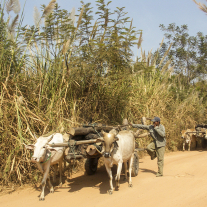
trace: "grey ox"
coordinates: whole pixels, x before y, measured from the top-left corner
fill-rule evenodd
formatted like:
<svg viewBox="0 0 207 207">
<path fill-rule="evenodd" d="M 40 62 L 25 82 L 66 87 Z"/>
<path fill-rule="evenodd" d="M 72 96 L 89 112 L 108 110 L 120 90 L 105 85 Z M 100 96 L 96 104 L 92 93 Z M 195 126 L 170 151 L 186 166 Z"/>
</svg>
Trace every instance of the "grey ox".
<svg viewBox="0 0 207 207">
<path fill-rule="evenodd" d="M 47 137 L 42 137 L 42 136 L 37 139 L 35 144 L 33 144 L 25 145 L 26 149 L 34 150 L 34 153 L 31 159 L 32 162 L 37 164 L 38 169 L 43 173 L 42 186 L 42 191 L 39 199 L 40 201 L 45 199 L 44 191 L 47 179 L 49 184 L 50 189 L 50 193 L 54 193 L 54 189 L 50 181 L 49 171 L 51 165 L 55 165 L 54 168 L 55 166 L 54 179 L 55 177 L 57 164 L 59 164 L 60 178 L 60 184 L 62 184 L 62 164 L 64 152 L 64 147 L 53 147 L 55 148 L 49 147 L 48 143 L 49 144 L 54 143 L 62 143 L 64 142 L 63 135 L 59 133 L 55 133 Z"/>
<path fill-rule="evenodd" d="M 122 166 L 123 162 L 124 163 L 125 169 L 125 179 L 127 179 L 127 161 L 129 161 L 129 187 L 132 187 L 132 182 L 131 178 L 132 166 L 133 159 L 135 147 L 135 140 L 134 136 L 131 131 L 124 130 L 120 131 L 117 135 L 112 131 L 108 133 L 106 133 L 102 131 L 103 135 L 103 138 L 99 138 L 103 143 L 103 147 L 102 152 L 104 159 L 105 166 L 110 179 L 110 187 L 109 194 L 113 194 L 112 173 L 111 169 L 115 163 L 117 166 L 117 174 L 115 178 L 116 184 L 116 189 L 117 191 L 120 185 L 119 183 Z"/>
</svg>

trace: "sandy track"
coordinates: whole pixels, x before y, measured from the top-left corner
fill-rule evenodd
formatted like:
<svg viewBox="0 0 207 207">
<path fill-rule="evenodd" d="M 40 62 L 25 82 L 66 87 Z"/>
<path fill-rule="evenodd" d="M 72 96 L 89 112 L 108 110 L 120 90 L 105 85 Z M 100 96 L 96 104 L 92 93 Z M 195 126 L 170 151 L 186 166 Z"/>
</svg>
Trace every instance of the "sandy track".
<svg viewBox="0 0 207 207">
<path fill-rule="evenodd" d="M 180 206 L 184 207 L 189 206 L 197 206 L 202 207 L 207 206 L 207 151 L 195 151 L 189 152 L 181 152 L 169 153 L 165 155 L 164 177 L 155 177 L 157 169 L 156 161 L 151 161 L 147 155 L 144 159 L 140 159 L 140 169 L 137 177 L 132 178 L 133 188 L 129 188 L 127 182 L 123 181 L 123 174 L 121 177 L 121 182 L 119 191 L 114 191 L 113 195 L 106 194 L 109 187 L 108 177 L 104 166 L 98 169 L 97 173 L 92 176 L 87 176 L 82 173 L 74 175 L 72 179 L 65 181 L 63 187 L 56 189 L 54 194 L 50 194 L 46 191 L 45 201 L 39 201 L 40 190 L 36 189 L 28 188 L 20 190 L 8 195 L 4 195 L 0 197 L 0 207 L 37 207 L 35 206 L 54 207 L 58 206 L 65 207 L 112 207 L 118 207 L 149 206 L 169 207 Z M 113 168 L 113 174 L 115 175 L 116 168 Z"/>
</svg>

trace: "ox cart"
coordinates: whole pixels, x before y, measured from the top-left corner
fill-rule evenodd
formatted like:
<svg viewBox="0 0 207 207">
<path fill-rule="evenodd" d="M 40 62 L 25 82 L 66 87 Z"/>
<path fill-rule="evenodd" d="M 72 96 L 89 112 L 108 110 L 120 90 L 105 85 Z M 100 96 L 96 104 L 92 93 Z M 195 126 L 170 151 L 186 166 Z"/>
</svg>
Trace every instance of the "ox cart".
<svg viewBox="0 0 207 207">
<path fill-rule="evenodd" d="M 199 124 L 195 127 L 196 131 L 196 138 L 200 138 L 201 140 L 201 144 L 203 149 L 207 147 L 207 125 L 205 124 Z"/>
<path fill-rule="evenodd" d="M 197 140 L 200 139 L 201 139 L 201 145 L 203 149 L 207 147 L 207 124 L 197 124 L 195 128 L 195 131 L 187 132 L 185 133 L 189 134 L 193 134 L 195 135 Z"/>
<path fill-rule="evenodd" d="M 63 147 L 63 146 L 68 148 L 68 153 L 64 156 L 65 160 L 69 163 L 73 160 L 77 160 L 81 159 L 86 158 L 85 165 L 85 170 L 88 175 L 92 175 L 97 171 L 98 161 L 101 156 L 102 158 L 102 143 L 98 140 L 103 136 L 101 131 L 110 132 L 113 128 L 117 131 L 126 130 L 128 129 L 128 125 L 109 126 L 105 126 L 96 124 L 90 124 L 88 125 L 84 125 L 81 127 L 74 128 L 70 128 L 67 132 L 68 138 L 68 140 L 63 143 L 59 144 L 55 143 L 50 144 L 51 147 Z M 137 176 L 138 174 L 139 166 L 139 162 L 138 151 L 142 151 L 145 149 L 139 148 L 135 145 L 134 155 L 132 169 L 132 176 Z M 135 138 L 139 138 L 144 137 L 148 135 L 148 133 L 146 133 L 139 135 L 139 133 L 134 133 Z"/>
</svg>

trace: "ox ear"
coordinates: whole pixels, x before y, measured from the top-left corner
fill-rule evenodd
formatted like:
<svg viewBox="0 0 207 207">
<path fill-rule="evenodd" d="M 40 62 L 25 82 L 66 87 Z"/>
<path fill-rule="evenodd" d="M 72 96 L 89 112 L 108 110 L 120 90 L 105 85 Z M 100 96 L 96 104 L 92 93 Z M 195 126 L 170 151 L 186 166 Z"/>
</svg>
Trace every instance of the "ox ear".
<svg viewBox="0 0 207 207">
<path fill-rule="evenodd" d="M 46 144 L 45 146 L 47 150 L 51 151 L 52 152 L 53 151 L 57 151 L 55 148 L 51 147 L 50 146 Z"/>
<path fill-rule="evenodd" d="M 54 149 L 56 148 L 48 148 L 48 150 L 52 152 L 53 150 L 53 152 L 58 150 Z"/>
<path fill-rule="evenodd" d="M 29 150 L 33 150 L 35 146 L 33 144 L 29 144 L 29 145 L 24 144 L 25 148 Z"/>
<path fill-rule="evenodd" d="M 38 139 L 35 133 L 34 132 L 33 137 L 37 140 Z"/>
</svg>

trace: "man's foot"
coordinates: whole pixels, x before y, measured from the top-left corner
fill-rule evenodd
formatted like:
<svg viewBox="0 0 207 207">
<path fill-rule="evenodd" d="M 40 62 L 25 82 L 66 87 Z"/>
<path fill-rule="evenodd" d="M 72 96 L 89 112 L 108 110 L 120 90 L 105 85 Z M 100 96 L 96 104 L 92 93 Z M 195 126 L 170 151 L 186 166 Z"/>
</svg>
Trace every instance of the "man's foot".
<svg viewBox="0 0 207 207">
<path fill-rule="evenodd" d="M 157 172 L 156 177 L 162 177 L 164 175 L 159 173 L 158 173 Z"/>
</svg>

